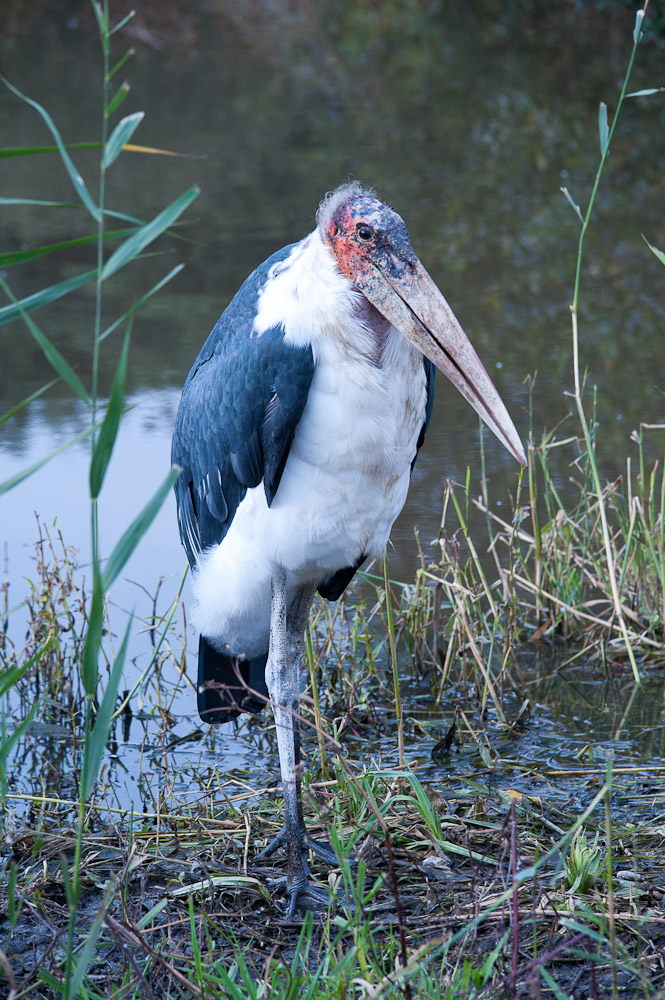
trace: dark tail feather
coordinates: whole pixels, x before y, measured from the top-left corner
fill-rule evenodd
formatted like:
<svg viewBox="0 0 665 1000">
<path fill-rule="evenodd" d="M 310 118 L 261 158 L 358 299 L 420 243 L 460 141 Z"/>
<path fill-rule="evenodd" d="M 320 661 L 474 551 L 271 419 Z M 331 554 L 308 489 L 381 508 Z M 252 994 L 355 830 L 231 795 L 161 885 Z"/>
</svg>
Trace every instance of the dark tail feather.
<svg viewBox="0 0 665 1000">
<path fill-rule="evenodd" d="M 253 659 L 241 661 L 220 652 L 201 635 L 199 643 L 198 688 L 197 702 L 199 714 L 204 722 L 219 723 L 230 721 L 243 712 L 260 713 L 265 706 L 268 696 L 265 680 L 265 667 L 267 660 L 267 653 Z"/>
<path fill-rule="evenodd" d="M 320 582 L 317 589 L 320 595 L 327 600 L 335 601 L 339 599 L 351 580 L 366 558 L 365 554 L 362 554 L 353 566 L 346 567 L 330 575 Z"/>
</svg>

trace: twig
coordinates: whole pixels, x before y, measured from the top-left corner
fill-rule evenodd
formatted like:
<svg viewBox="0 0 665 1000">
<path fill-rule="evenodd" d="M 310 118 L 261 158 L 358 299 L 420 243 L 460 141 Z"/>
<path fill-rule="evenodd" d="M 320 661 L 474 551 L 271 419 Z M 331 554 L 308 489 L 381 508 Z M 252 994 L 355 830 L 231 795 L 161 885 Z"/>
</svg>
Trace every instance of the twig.
<svg viewBox="0 0 665 1000">
<path fill-rule="evenodd" d="M 106 922 L 109 928 L 109 931 L 134 971 L 137 982 L 141 984 L 146 996 L 151 1000 L 155 1000 L 153 990 L 138 966 L 131 952 L 124 944 L 123 937 L 116 926 L 114 921 L 107 916 Z"/>
<path fill-rule="evenodd" d="M 185 989 L 189 991 L 194 997 L 204 997 L 201 989 L 169 963 L 144 940 L 138 928 L 125 926 L 121 924 L 107 914 L 104 921 L 114 935 L 123 935 L 144 951 Z"/>
</svg>

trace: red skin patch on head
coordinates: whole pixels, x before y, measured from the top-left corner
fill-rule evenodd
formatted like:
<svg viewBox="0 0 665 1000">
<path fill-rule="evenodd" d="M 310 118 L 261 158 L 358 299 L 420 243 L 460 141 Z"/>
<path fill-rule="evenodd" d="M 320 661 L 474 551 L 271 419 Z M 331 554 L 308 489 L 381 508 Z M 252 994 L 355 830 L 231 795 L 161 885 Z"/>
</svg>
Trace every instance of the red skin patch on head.
<svg viewBox="0 0 665 1000">
<path fill-rule="evenodd" d="M 354 196 L 339 207 L 330 221 L 326 235 L 326 241 L 331 250 L 340 269 L 354 284 L 360 276 L 368 275 L 371 271 L 370 257 L 374 248 L 373 242 L 362 241 L 358 235 L 356 227 L 362 223 L 372 226 L 372 215 L 376 213 L 376 208 L 382 208 L 381 204 L 364 196 Z M 375 212 L 370 211 L 374 206 Z"/>
</svg>

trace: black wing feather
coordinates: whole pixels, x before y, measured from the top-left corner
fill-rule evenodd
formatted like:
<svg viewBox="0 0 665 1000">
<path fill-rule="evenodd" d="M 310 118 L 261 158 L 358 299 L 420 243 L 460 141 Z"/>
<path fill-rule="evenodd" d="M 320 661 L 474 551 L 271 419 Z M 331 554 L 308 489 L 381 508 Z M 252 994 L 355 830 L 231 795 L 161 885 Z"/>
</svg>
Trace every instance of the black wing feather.
<svg viewBox="0 0 665 1000">
<path fill-rule="evenodd" d="M 180 535 L 192 566 L 203 550 L 222 541 L 248 488 L 256 487 L 263 481 L 268 505 L 272 503 L 282 475 L 295 430 L 305 406 L 315 368 L 311 349 L 286 345 L 282 328 L 269 329 L 258 336 L 253 330 L 257 298 L 272 266 L 287 257 L 292 247 L 287 247 L 269 259 L 248 278 L 209 335 L 186 381 L 176 419 L 172 449 L 172 461 L 183 469 L 175 485 Z"/>
</svg>

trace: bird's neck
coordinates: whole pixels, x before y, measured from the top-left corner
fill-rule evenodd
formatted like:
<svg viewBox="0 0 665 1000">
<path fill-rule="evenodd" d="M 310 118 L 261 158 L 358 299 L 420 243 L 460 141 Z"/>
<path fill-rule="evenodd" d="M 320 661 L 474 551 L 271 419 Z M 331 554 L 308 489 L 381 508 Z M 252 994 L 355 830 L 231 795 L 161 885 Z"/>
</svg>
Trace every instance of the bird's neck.
<svg viewBox="0 0 665 1000">
<path fill-rule="evenodd" d="M 371 334 L 374 340 L 374 363 L 381 366 L 391 327 L 391 323 L 366 299 L 364 295 L 360 294 L 355 306 L 355 314 L 359 323 L 363 324 Z"/>
<path fill-rule="evenodd" d="M 337 342 L 344 352 L 379 365 L 392 327 L 340 271 L 331 253 L 316 230 L 296 245 L 288 257 L 273 266 L 259 295 L 253 327 L 254 336 L 280 325 L 284 329 L 286 342 L 299 347 L 311 346 L 315 356 L 332 341 Z"/>
</svg>

